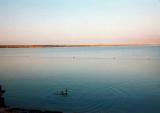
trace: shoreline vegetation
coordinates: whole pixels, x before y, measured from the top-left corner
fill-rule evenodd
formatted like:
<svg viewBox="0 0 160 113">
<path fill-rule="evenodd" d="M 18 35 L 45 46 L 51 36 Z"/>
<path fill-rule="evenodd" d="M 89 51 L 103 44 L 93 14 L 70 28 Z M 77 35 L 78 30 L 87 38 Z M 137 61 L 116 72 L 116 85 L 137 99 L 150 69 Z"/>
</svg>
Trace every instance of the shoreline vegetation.
<svg viewBox="0 0 160 113">
<path fill-rule="evenodd" d="M 52 48 L 57 47 L 87 47 L 102 46 L 160 46 L 159 44 L 87 44 L 85 45 L 0 45 L 0 48 L 51 48 L 54 47 Z"/>
</svg>

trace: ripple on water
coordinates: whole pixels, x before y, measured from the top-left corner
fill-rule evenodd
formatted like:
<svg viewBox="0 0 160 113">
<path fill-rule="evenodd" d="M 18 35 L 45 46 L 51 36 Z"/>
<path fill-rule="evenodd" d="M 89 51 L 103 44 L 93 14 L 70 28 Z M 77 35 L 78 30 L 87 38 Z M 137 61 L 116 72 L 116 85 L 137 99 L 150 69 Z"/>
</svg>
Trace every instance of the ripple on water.
<svg viewBox="0 0 160 113">
<path fill-rule="evenodd" d="M 104 113 L 104 111 L 107 112 L 112 112 L 117 113 L 119 110 L 119 112 L 123 112 L 125 109 L 127 113 L 127 109 L 128 110 L 127 106 L 133 108 L 134 98 L 137 98 L 137 91 L 138 93 L 140 92 L 136 90 L 138 90 L 142 88 L 140 87 L 145 88 L 154 88 L 154 87 L 156 83 L 150 82 L 148 81 L 150 80 L 144 80 L 142 84 L 141 81 L 134 82 L 136 81 L 132 80 L 133 81 L 126 81 L 115 83 L 109 83 L 109 82 L 102 85 L 102 83 L 100 86 L 94 87 L 91 85 L 85 84 L 85 85 L 82 83 L 78 85 L 73 88 L 71 93 L 66 97 L 56 95 L 52 94 L 47 97 L 47 103 L 51 105 L 58 109 L 63 109 L 61 110 L 66 111 L 73 110 L 70 112 L 78 111 L 76 112 L 83 113 L 96 113 L 100 112 Z M 125 105 L 128 103 L 130 103 L 130 105 Z M 54 87 L 58 87 L 58 84 L 57 86 Z"/>
</svg>

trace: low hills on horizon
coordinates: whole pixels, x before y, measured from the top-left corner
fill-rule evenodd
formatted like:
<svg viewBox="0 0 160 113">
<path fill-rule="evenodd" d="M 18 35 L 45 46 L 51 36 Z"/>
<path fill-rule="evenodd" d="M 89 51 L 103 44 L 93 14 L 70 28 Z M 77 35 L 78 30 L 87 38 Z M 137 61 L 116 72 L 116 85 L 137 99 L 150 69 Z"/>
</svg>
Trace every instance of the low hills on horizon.
<svg viewBox="0 0 160 113">
<path fill-rule="evenodd" d="M 56 47 L 82 47 L 97 46 L 160 46 L 160 44 L 86 44 L 72 45 L 44 45 L 37 44 L 33 45 L 0 45 L 0 48 L 41 48 Z"/>
</svg>

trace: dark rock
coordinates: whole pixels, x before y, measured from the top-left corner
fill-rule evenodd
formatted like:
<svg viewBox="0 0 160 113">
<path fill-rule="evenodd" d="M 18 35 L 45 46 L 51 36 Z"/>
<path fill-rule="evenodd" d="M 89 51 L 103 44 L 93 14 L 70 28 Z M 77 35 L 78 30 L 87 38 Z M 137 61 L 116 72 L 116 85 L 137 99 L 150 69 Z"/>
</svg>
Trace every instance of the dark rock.
<svg viewBox="0 0 160 113">
<path fill-rule="evenodd" d="M 3 95 L 5 92 L 2 88 L 1 84 L 0 87 L 0 108 L 5 107 L 6 107 L 5 102 Z"/>
</svg>

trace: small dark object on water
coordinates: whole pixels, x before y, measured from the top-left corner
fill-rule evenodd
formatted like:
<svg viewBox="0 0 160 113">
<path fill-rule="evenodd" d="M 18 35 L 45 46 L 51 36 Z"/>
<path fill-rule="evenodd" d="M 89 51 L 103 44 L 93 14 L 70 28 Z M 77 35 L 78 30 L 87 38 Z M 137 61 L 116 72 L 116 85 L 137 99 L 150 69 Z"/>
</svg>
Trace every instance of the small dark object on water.
<svg viewBox="0 0 160 113">
<path fill-rule="evenodd" d="M 58 92 L 58 90 L 55 94 L 57 95 L 68 96 L 68 89 L 66 87 L 66 89 Z"/>
</svg>

